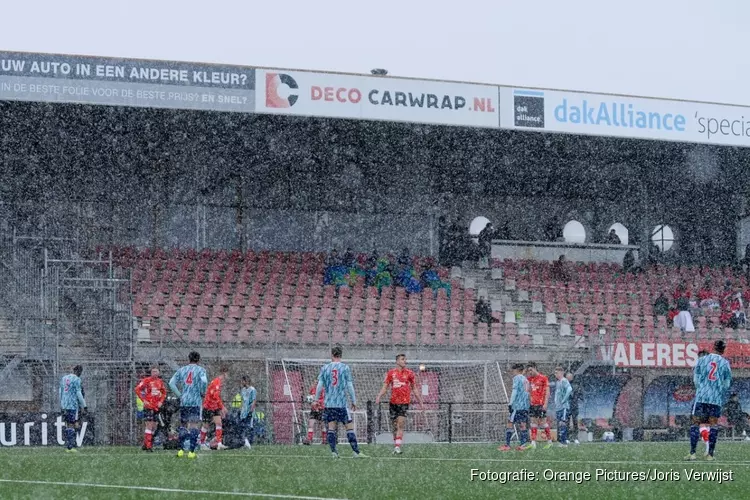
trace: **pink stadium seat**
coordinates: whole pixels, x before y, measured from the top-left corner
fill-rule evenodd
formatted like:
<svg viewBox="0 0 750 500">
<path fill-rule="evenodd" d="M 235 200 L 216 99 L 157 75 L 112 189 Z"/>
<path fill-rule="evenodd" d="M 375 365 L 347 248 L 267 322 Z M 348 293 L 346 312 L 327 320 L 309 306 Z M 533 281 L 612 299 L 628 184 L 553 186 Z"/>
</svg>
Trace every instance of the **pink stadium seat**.
<svg viewBox="0 0 750 500">
<path fill-rule="evenodd" d="M 305 324 L 302 331 L 301 342 L 305 344 L 313 344 L 315 339 L 315 329 L 314 325 Z"/>
<path fill-rule="evenodd" d="M 151 318 L 159 318 L 161 315 L 161 307 L 157 305 L 153 304 L 147 307 L 147 311 L 146 315 Z"/>
<path fill-rule="evenodd" d="M 177 318 L 179 314 L 177 307 L 171 304 L 169 304 L 165 306 L 164 311 L 164 316 L 171 319 Z"/>
</svg>

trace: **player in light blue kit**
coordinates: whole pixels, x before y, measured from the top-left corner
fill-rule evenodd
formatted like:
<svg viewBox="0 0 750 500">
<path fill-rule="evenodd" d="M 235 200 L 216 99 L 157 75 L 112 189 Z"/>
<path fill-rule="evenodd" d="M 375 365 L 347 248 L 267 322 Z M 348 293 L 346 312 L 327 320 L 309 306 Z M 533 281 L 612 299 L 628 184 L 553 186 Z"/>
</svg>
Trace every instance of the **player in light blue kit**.
<svg viewBox="0 0 750 500">
<path fill-rule="evenodd" d="M 525 366 L 522 364 L 514 364 L 512 367 L 514 374 L 509 409 L 509 417 L 506 430 L 506 443 L 498 448 L 499 451 L 511 451 L 510 443 L 514 430 L 514 425 L 518 424 L 520 429 L 519 436 L 520 442 L 520 446 L 516 447 L 517 451 L 524 451 L 530 448 L 530 444 L 528 438 L 528 429 L 530 401 L 529 386 L 529 382 L 524 374 Z"/>
<path fill-rule="evenodd" d="M 699 358 L 693 370 L 693 379 L 696 390 L 696 395 L 692 413 L 692 425 L 690 429 L 690 454 L 684 459 L 692 461 L 696 459 L 696 445 L 702 434 L 709 432 L 709 447 L 706 459 L 710 461 L 714 460 L 714 454 L 718 433 L 717 423 L 723 406 L 727 401 L 732 379 L 729 361 L 723 357 L 726 347 L 724 340 L 717 340 L 714 344 L 714 352 Z"/>
<path fill-rule="evenodd" d="M 198 442 L 202 418 L 201 409 L 208 383 L 206 371 L 203 367 L 199 366 L 200 354 L 194 351 L 189 354 L 189 364 L 178 369 L 171 378 L 169 382 L 169 387 L 180 399 L 180 414 L 181 426 L 179 430 L 179 438 L 181 446 L 184 447 L 184 443 L 189 435 L 190 442 L 188 458 L 196 458 L 195 452 Z M 183 457 L 185 452 L 184 448 L 178 451 L 177 457 Z"/>
<path fill-rule="evenodd" d="M 244 439 L 244 445 L 247 449 L 251 449 L 254 438 L 254 415 L 256 403 L 256 397 L 257 393 L 255 388 L 251 384 L 248 376 L 242 376 L 242 386 L 240 391 L 242 402 L 240 417 L 242 428 L 242 432 Z"/>
<path fill-rule="evenodd" d="M 76 437 L 76 426 L 80 416 L 79 414 L 81 410 L 86 411 L 86 406 L 80 377 L 82 373 L 82 366 L 78 365 L 73 368 L 73 373 L 63 376 L 60 381 L 59 394 L 61 405 L 63 419 L 66 425 L 65 436 L 67 452 L 77 452 Z"/>
<path fill-rule="evenodd" d="M 558 441 L 560 447 L 567 447 L 568 435 L 568 421 L 571 397 L 573 389 L 569 381 L 565 376 L 565 371 L 562 366 L 555 367 L 555 376 L 557 381 L 555 393 L 556 416 L 558 423 Z"/>
<path fill-rule="evenodd" d="M 356 399 L 350 367 L 341 361 L 342 353 L 342 347 L 337 345 L 332 348 L 332 361 L 322 367 L 318 379 L 314 400 L 318 400 L 321 390 L 325 389 L 325 403 L 324 418 L 328 425 L 327 439 L 334 458 L 339 458 L 336 447 L 338 422 L 344 424 L 347 432 L 347 437 L 354 453 L 353 457 L 366 457 L 359 450 L 355 432 L 353 428 L 353 422 L 348 407 L 348 398 L 351 402 L 351 409 L 356 412 Z"/>
</svg>

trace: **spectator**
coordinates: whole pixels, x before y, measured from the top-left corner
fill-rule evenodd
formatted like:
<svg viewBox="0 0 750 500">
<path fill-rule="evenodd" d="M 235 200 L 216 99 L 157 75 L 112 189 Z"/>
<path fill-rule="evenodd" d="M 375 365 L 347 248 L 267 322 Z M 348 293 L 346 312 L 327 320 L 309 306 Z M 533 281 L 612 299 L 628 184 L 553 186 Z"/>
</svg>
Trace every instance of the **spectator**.
<svg viewBox="0 0 750 500">
<path fill-rule="evenodd" d="M 633 250 L 629 249 L 626 253 L 623 259 L 623 272 L 635 272 L 635 259 Z"/>
<path fill-rule="evenodd" d="M 377 271 L 374 284 L 377 287 L 379 294 L 382 293 L 382 287 L 392 286 L 393 281 L 392 276 L 389 270 L 389 261 L 384 258 L 380 258 L 377 263 Z"/>
<path fill-rule="evenodd" d="M 479 267 L 484 269 L 489 268 L 489 261 L 491 254 L 491 242 L 494 237 L 494 231 L 492 223 L 488 222 L 483 230 L 478 234 L 479 252 Z"/>
<path fill-rule="evenodd" d="M 674 326 L 678 327 L 682 332 L 695 332 L 695 329 L 690 311 L 686 309 L 680 309 L 678 313 L 674 319 Z"/>
<path fill-rule="evenodd" d="M 342 260 L 342 264 L 348 269 L 350 269 L 355 266 L 356 258 L 355 254 L 351 248 L 347 248 Z"/>
<path fill-rule="evenodd" d="M 745 250 L 744 256 L 739 262 L 739 264 L 744 271 L 746 279 L 750 282 L 750 244 L 747 244 Z"/>
<path fill-rule="evenodd" d="M 685 280 L 683 280 L 676 288 L 673 294 L 674 301 L 677 301 L 682 298 L 690 300 L 692 294 Z"/>
<path fill-rule="evenodd" d="M 492 312 L 490 304 L 485 300 L 481 295 L 475 305 L 475 314 L 478 322 L 482 323 L 486 323 L 490 325 L 498 320 L 492 317 Z"/>
<path fill-rule="evenodd" d="M 340 277 L 342 277 L 344 272 L 341 267 L 341 260 L 336 249 L 333 249 L 326 259 L 326 267 L 324 277 L 324 285 L 328 285 L 335 284 Z"/>
<path fill-rule="evenodd" d="M 747 424 L 746 415 L 743 411 L 737 393 L 732 393 L 729 400 L 726 404 L 724 412 L 727 416 L 727 420 L 730 426 L 732 426 L 736 432 L 741 433 L 744 437 L 746 435 Z M 745 438 L 750 440 L 750 436 Z"/>
<path fill-rule="evenodd" d="M 440 278 L 437 271 L 434 267 L 434 262 L 432 259 L 428 259 L 426 263 L 426 267 L 420 276 L 424 287 L 432 289 L 435 295 L 437 295 L 439 289 L 445 289 L 448 298 L 451 294 L 451 288 L 450 284 L 443 282 Z"/>
<path fill-rule="evenodd" d="M 660 251 L 659 247 L 652 243 L 650 247 L 647 259 L 648 266 L 651 268 L 657 267 L 659 262 Z"/>
<path fill-rule="evenodd" d="M 405 288 L 406 292 L 410 294 L 415 293 L 420 293 L 423 289 L 423 285 L 417 277 L 414 268 L 410 266 L 402 268 L 402 269 L 396 278 L 396 285 Z"/>
<path fill-rule="evenodd" d="M 744 310 L 744 304 L 741 291 L 737 291 L 732 297 L 730 304 L 730 309 L 732 313 L 733 317 L 730 326 L 736 330 L 739 326 L 745 325 L 746 321 L 746 316 Z"/>
<path fill-rule="evenodd" d="M 611 244 L 619 245 L 621 244 L 621 240 L 617 234 L 615 229 L 611 229 L 607 237 L 606 242 L 606 243 Z"/>
<path fill-rule="evenodd" d="M 412 258 L 409 252 L 409 249 L 405 247 L 402 251 L 397 260 L 398 270 L 399 273 L 404 271 L 406 269 L 410 269 L 412 266 Z"/>
<path fill-rule="evenodd" d="M 336 249 L 332 249 L 328 256 L 326 260 L 326 266 L 329 267 L 333 267 L 341 265 L 341 259 Z"/>
<path fill-rule="evenodd" d="M 663 291 L 662 291 L 655 301 L 653 307 L 653 311 L 655 315 L 660 316 L 664 316 L 668 313 L 670 308 L 668 299 Z"/>
<path fill-rule="evenodd" d="M 377 268 L 378 258 L 377 250 L 373 250 L 372 254 L 366 258 L 365 266 L 366 286 L 374 286 L 376 277 L 378 272 Z"/>
<path fill-rule="evenodd" d="M 711 283 L 710 279 L 706 279 L 704 283 L 698 293 L 698 302 L 699 306 L 703 308 L 714 309 L 719 309 L 719 303 L 716 299 L 712 290 Z"/>
<path fill-rule="evenodd" d="M 567 282 L 571 279 L 571 275 L 570 271 L 565 255 L 561 255 L 558 259 L 552 266 L 551 272 L 553 278 L 559 281 Z"/>
</svg>

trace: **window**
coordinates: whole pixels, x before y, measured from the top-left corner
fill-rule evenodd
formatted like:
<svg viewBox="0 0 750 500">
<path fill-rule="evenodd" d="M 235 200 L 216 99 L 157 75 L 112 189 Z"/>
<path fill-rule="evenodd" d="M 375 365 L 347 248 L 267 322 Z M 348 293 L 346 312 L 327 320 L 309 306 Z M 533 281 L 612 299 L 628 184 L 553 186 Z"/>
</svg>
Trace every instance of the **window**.
<svg viewBox="0 0 750 500">
<path fill-rule="evenodd" d="M 470 224 L 469 228 L 469 232 L 471 236 L 478 236 L 481 231 L 485 228 L 486 224 L 490 222 L 489 219 L 483 216 L 479 216 L 474 218 Z"/>
<path fill-rule="evenodd" d="M 651 241 L 658 247 L 661 252 L 666 252 L 672 248 L 674 241 L 674 234 L 671 228 L 667 225 L 656 225 L 651 233 Z"/>
<path fill-rule="evenodd" d="M 583 224 L 576 220 L 572 220 L 566 223 L 563 229 L 563 237 L 565 242 L 574 243 L 585 243 L 586 239 L 586 232 Z"/>
<path fill-rule="evenodd" d="M 627 245 L 629 242 L 629 232 L 627 228 L 623 224 L 619 223 L 614 223 L 608 230 L 608 234 L 613 228 L 620 239 L 622 245 Z"/>
</svg>

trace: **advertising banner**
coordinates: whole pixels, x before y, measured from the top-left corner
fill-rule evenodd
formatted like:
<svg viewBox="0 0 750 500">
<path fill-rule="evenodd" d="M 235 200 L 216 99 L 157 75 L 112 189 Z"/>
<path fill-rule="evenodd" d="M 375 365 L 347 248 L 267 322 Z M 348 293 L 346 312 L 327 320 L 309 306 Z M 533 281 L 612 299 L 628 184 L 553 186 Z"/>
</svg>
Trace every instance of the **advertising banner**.
<svg viewBox="0 0 750 500">
<path fill-rule="evenodd" d="M 43 413 L 20 413 L 6 414 L 0 413 L 0 446 L 4 447 L 21 446 L 63 446 L 65 442 L 64 432 L 65 426 L 62 416 L 58 413 Z M 76 437 L 78 446 L 94 444 L 95 421 L 93 415 L 88 415 L 80 421 Z"/>
<path fill-rule="evenodd" d="M 497 128 L 498 122 L 497 87 L 493 86 L 393 78 L 278 70 L 257 70 L 258 88 L 256 95 L 256 112 L 266 113 L 423 123 Z"/>
<path fill-rule="evenodd" d="M 500 128 L 534 131 L 561 132 L 574 134 L 715 144 L 720 145 L 750 146 L 750 108 L 746 107 L 704 103 L 549 90 L 537 90 L 507 87 L 500 87 Z"/>
<path fill-rule="evenodd" d="M 700 350 L 712 351 L 713 342 L 709 341 L 702 342 L 616 342 L 612 344 L 599 347 L 598 359 L 606 361 L 614 361 L 615 365 L 619 367 L 674 368 L 692 368 L 695 364 Z M 750 368 L 750 344 L 745 344 L 734 342 L 728 342 L 725 354 L 732 368 Z"/>
<path fill-rule="evenodd" d="M 0 100 L 72 103 L 201 110 L 253 112 L 255 102 L 255 69 L 245 67 L 179 62 L 138 60 L 28 53 L 0 52 Z"/>
</svg>

